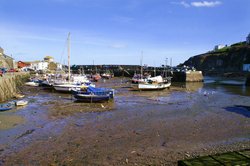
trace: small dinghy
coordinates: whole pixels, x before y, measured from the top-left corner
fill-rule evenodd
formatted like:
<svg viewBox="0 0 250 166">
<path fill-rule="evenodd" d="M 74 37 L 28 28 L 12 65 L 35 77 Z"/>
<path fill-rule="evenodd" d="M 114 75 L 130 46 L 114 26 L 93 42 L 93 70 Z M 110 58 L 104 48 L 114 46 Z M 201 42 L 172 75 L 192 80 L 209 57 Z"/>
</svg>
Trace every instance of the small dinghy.
<svg viewBox="0 0 250 166">
<path fill-rule="evenodd" d="M 0 112 L 3 111 L 11 110 L 13 107 L 14 106 L 12 102 L 8 102 L 10 103 L 0 104 Z"/>
<path fill-rule="evenodd" d="M 28 104 L 28 101 L 24 100 L 19 100 L 21 101 L 16 101 L 16 106 L 23 106 Z"/>
<path fill-rule="evenodd" d="M 15 93 L 14 98 L 18 99 L 23 98 L 26 96 L 21 94 L 16 94 Z"/>
<path fill-rule="evenodd" d="M 31 82 L 26 82 L 25 85 L 30 86 L 34 86 L 35 87 L 39 86 L 39 83 L 34 81 L 29 81 Z"/>
</svg>

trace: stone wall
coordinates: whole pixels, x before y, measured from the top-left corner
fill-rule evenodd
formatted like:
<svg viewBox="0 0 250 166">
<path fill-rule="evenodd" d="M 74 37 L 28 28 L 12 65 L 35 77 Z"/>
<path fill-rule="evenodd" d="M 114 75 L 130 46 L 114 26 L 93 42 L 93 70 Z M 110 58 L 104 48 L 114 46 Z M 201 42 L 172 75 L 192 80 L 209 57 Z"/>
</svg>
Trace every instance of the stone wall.
<svg viewBox="0 0 250 166">
<path fill-rule="evenodd" d="M 186 82 L 199 82 L 203 81 L 203 76 L 201 71 L 193 71 L 191 72 L 186 72 Z"/>
<path fill-rule="evenodd" d="M 203 79 L 203 75 L 201 71 L 191 71 L 189 72 L 174 72 L 173 75 L 172 82 L 202 82 L 204 78 Z"/>
<path fill-rule="evenodd" d="M 29 73 L 19 72 L 17 73 L 7 73 L 2 76 L 4 77 L 0 77 L 0 102 L 3 102 L 8 100 L 12 98 L 13 98 L 14 95 L 19 92 L 18 87 L 20 87 L 27 79 L 30 76 Z"/>
</svg>

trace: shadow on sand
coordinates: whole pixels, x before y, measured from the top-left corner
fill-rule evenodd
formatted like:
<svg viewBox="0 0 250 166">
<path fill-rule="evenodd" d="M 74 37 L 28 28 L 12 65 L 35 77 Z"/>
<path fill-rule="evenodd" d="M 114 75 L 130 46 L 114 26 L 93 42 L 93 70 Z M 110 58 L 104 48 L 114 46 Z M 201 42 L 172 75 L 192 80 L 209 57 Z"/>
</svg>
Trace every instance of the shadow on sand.
<svg viewBox="0 0 250 166">
<path fill-rule="evenodd" d="M 236 105 L 235 105 L 231 107 L 225 107 L 224 109 L 227 111 L 232 112 L 245 116 L 245 117 L 250 118 L 250 106 Z"/>
</svg>

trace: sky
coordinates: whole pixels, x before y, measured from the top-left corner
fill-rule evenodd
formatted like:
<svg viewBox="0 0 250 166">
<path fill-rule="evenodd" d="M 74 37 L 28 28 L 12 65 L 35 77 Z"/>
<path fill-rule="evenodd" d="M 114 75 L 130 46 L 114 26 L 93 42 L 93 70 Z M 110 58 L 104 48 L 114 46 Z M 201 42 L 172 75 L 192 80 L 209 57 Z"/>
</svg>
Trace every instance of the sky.
<svg viewBox="0 0 250 166">
<path fill-rule="evenodd" d="M 70 31 L 70 61 L 71 65 L 104 64 L 116 64 L 139 65 L 142 58 L 143 63 L 152 66 L 159 66 L 165 63 L 166 58 L 168 58 L 168 64 L 172 58 L 172 65 L 178 65 L 193 56 L 212 50 L 215 45 L 222 44 L 230 45 L 234 43 L 246 40 L 246 36 L 250 33 L 250 0 L 139 0 L 0 0 L 0 47 L 2 47 L 7 55 L 12 55 L 16 61 L 28 61 L 41 60 L 48 55 L 54 57 L 55 61 L 65 64 L 67 64 L 67 36 Z"/>
</svg>

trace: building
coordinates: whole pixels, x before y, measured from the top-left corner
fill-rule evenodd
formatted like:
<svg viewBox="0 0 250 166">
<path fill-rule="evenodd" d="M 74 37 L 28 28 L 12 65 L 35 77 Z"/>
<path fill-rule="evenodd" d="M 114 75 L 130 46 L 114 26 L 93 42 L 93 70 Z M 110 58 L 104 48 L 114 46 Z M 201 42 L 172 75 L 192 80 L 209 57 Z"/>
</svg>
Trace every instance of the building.
<svg viewBox="0 0 250 166">
<path fill-rule="evenodd" d="M 246 38 L 246 43 L 249 44 L 250 44 L 250 32 L 249 34 Z"/>
<path fill-rule="evenodd" d="M 26 63 L 22 61 L 18 61 L 17 63 L 17 67 L 20 68 L 26 67 L 30 65 L 29 63 Z"/>
<path fill-rule="evenodd" d="M 45 71 L 46 70 L 48 69 L 48 64 L 50 63 L 43 61 L 33 61 L 35 62 L 30 62 L 30 68 L 36 71 L 41 70 Z"/>
<path fill-rule="evenodd" d="M 16 64 L 14 59 L 12 57 L 5 54 L 4 53 L 4 49 L 0 47 L 0 68 L 8 68 L 6 69 L 16 68 Z"/>
<path fill-rule="evenodd" d="M 55 63 L 57 64 L 57 70 L 62 70 L 63 69 L 63 65 L 59 63 Z"/>
<path fill-rule="evenodd" d="M 54 58 L 51 56 L 46 56 L 45 58 L 44 56 L 44 61 L 47 62 L 54 62 Z"/>
<path fill-rule="evenodd" d="M 214 48 L 214 51 L 216 51 L 221 49 L 227 46 L 223 45 L 219 44 L 220 45 L 216 45 Z"/>
<path fill-rule="evenodd" d="M 243 71 L 250 72 L 250 64 L 243 64 Z"/>
</svg>

